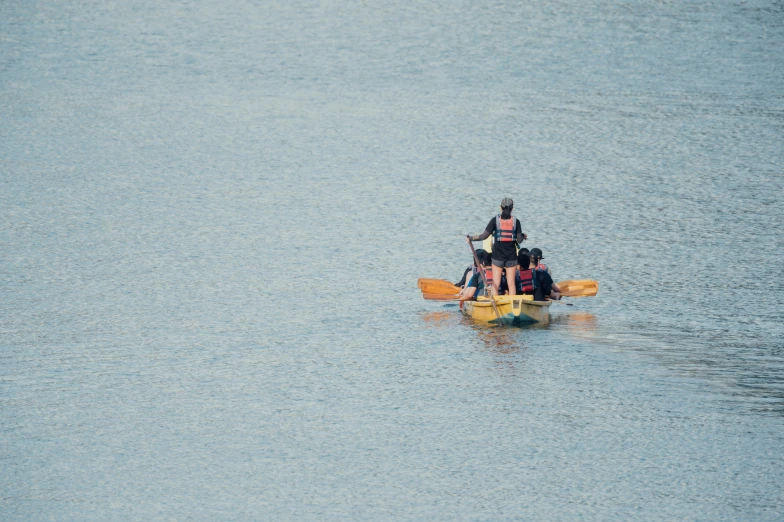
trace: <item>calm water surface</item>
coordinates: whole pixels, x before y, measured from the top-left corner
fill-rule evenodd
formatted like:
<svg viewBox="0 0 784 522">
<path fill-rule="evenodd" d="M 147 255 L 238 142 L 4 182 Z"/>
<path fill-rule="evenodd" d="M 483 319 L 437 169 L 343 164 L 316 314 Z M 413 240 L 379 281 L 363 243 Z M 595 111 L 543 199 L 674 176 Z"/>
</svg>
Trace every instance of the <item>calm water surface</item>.
<svg viewBox="0 0 784 522">
<path fill-rule="evenodd" d="M 66 2 L 6 0 L 0 4 L 0 514 L 2 520 L 784 520 L 784 176 L 784 6 L 778 1 L 335 2 L 193 1 Z M 417 277 L 458 278 L 470 257 L 460 234 L 480 232 L 505 196 L 513 197 L 531 247 L 541 247 L 557 279 L 592 278 L 600 282 L 599 296 L 553 307 L 550 326 L 500 330 L 471 323 L 452 307 L 420 299 Z"/>
</svg>

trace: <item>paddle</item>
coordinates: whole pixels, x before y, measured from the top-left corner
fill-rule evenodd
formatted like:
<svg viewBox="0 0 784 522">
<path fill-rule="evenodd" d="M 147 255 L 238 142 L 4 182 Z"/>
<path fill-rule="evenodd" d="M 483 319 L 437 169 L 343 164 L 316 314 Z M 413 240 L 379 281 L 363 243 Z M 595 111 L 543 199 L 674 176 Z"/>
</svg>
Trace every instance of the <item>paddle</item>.
<svg viewBox="0 0 784 522">
<path fill-rule="evenodd" d="M 455 300 L 459 300 L 459 294 L 450 294 L 428 293 L 423 293 L 424 299 L 429 300 L 438 300 L 442 301 Z"/>
<path fill-rule="evenodd" d="M 460 291 L 460 289 L 456 287 L 450 287 L 442 286 L 434 284 L 425 284 L 420 287 L 421 293 L 427 293 L 450 294 L 458 294 Z"/>
<path fill-rule="evenodd" d="M 561 296 L 574 297 L 578 297 L 595 296 L 598 291 L 598 282 L 594 280 L 567 280 L 556 283 L 560 290 Z"/>
<path fill-rule="evenodd" d="M 593 296 L 597 294 L 598 290 L 598 282 L 594 280 L 587 280 L 567 280 L 556 283 L 561 290 L 561 295 L 571 297 L 578 297 Z M 418 285 L 423 293 L 455 294 L 460 292 L 460 288 L 445 280 L 437 279 L 419 278 Z"/>
<path fill-rule="evenodd" d="M 460 288 L 454 285 L 450 282 L 442 279 L 436 279 L 418 278 L 418 286 L 421 290 L 426 287 L 431 288 L 442 288 L 451 292 L 459 292 Z"/>
<path fill-rule="evenodd" d="M 486 277 L 485 272 L 479 260 L 474 247 L 470 239 L 470 236 L 466 236 L 467 241 L 471 249 L 475 264 L 483 280 L 484 286 L 487 291 L 489 298 L 498 320 L 499 324 L 503 327 L 505 325 L 497 308 L 495 301 L 495 296 L 493 296 Z"/>
</svg>

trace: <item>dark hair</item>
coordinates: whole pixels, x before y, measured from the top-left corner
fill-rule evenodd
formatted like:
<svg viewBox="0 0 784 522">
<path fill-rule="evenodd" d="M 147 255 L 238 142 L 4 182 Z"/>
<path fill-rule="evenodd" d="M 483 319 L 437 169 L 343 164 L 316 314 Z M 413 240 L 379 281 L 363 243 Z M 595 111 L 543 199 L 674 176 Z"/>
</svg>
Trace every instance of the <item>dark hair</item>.
<svg viewBox="0 0 784 522">
<path fill-rule="evenodd" d="M 501 216 L 502 219 L 509 219 L 511 216 L 511 214 L 513 206 L 509 206 L 507 207 L 502 207 L 502 211 Z"/>
<path fill-rule="evenodd" d="M 518 263 L 520 266 L 520 270 L 526 270 L 529 268 L 530 264 L 530 258 L 526 253 L 520 252 L 518 255 L 517 259 Z"/>
<path fill-rule="evenodd" d="M 492 266 L 492 255 L 486 251 L 482 257 L 480 257 L 480 261 L 483 266 Z"/>
<path fill-rule="evenodd" d="M 524 248 L 520 248 L 518 252 L 518 254 L 528 254 L 529 250 L 530 249 Z"/>
</svg>

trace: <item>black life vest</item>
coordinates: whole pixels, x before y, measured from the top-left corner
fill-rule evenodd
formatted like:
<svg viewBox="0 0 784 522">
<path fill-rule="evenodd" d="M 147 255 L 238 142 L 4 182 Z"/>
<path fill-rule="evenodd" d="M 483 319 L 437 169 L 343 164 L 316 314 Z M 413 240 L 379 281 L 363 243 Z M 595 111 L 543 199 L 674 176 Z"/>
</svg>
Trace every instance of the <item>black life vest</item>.
<svg viewBox="0 0 784 522">
<path fill-rule="evenodd" d="M 549 275 L 548 268 L 545 264 L 540 262 L 536 267 L 531 268 L 533 275 L 533 286 L 535 290 L 538 285 L 536 274 L 540 272 L 543 272 Z"/>
<path fill-rule="evenodd" d="M 534 293 L 534 300 L 538 301 L 542 301 L 549 296 L 552 289 L 553 280 L 547 272 L 543 270 L 539 270 L 533 269 Z"/>
</svg>

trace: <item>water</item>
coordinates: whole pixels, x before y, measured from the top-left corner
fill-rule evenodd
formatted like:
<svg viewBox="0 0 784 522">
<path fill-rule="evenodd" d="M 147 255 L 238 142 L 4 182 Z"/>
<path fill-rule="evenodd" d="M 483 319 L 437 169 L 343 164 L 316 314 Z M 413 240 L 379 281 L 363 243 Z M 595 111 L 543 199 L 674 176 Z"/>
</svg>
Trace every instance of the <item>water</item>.
<svg viewBox="0 0 784 522">
<path fill-rule="evenodd" d="M 297 2 L 2 2 L 0 10 L 0 514 L 3 520 L 301 519 L 516 520 L 781 520 L 784 516 L 784 360 L 782 226 L 784 11 L 780 2 Z M 504 196 L 511 196 L 532 246 L 541 247 L 557 279 L 592 278 L 601 282 L 599 296 L 552 307 L 552 325 L 501 331 L 470 323 L 452 307 L 420 299 L 417 277 L 459 278 L 470 257 L 460 234 L 480 232 Z"/>
</svg>

